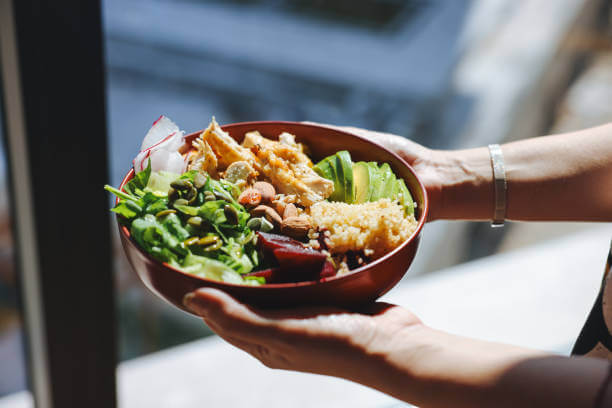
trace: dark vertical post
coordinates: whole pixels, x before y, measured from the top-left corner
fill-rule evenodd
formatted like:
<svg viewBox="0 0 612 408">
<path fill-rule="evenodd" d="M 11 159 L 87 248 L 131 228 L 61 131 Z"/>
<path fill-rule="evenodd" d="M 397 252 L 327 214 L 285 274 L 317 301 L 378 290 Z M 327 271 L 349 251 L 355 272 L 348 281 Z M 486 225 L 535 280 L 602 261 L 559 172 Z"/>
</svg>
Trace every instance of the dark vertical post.
<svg viewBox="0 0 612 408">
<path fill-rule="evenodd" d="M 100 1 L 1 0 L 0 38 L 7 149 L 10 165 L 12 210 L 16 228 L 22 291 L 31 366 L 30 378 L 38 407 L 70 407 L 107 408 L 116 406 L 116 346 L 108 203 L 102 188 L 108 177 L 102 23 Z"/>
</svg>

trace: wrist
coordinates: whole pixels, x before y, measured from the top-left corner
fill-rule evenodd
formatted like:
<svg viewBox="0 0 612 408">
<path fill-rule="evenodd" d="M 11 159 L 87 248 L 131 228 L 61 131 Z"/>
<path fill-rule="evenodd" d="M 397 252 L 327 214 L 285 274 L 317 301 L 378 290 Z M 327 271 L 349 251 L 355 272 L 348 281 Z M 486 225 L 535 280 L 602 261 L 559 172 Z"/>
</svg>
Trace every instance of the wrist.
<svg viewBox="0 0 612 408">
<path fill-rule="evenodd" d="M 400 327 L 377 327 L 374 336 L 355 350 L 355 355 L 350 356 L 351 360 L 357 362 L 358 366 L 353 368 L 346 379 L 365 385 L 408 402 L 413 403 L 424 400 L 423 396 L 430 391 L 421 371 L 422 364 L 419 360 L 423 358 L 428 360 L 435 359 L 436 347 L 431 345 L 437 343 L 430 341 L 434 331 L 420 322 Z"/>
<path fill-rule="evenodd" d="M 494 212 L 494 200 L 493 177 L 490 157 L 487 147 L 453 151 L 439 151 L 437 170 L 440 183 L 439 201 L 437 219 L 490 220 Z"/>
</svg>

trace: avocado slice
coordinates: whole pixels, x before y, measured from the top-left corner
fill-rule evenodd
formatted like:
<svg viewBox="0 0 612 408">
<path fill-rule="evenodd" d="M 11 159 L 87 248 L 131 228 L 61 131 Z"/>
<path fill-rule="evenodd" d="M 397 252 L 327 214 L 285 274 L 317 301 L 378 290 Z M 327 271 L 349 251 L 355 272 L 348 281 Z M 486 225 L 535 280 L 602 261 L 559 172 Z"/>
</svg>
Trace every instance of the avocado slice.
<svg viewBox="0 0 612 408">
<path fill-rule="evenodd" d="M 382 198 L 386 198 L 387 186 L 387 180 L 394 176 L 389 165 L 387 163 L 383 163 L 378 169 L 379 177 L 378 185 L 377 185 L 372 198 L 371 201 L 376 201 Z"/>
<path fill-rule="evenodd" d="M 407 214 L 412 215 L 414 214 L 414 202 L 410 193 L 403 179 L 399 178 L 397 182 L 400 198 L 400 202 L 405 208 Z"/>
<path fill-rule="evenodd" d="M 372 191 L 368 201 L 376 201 L 381 198 L 384 191 L 384 174 L 379 167 L 377 163 L 373 162 L 368 162 L 368 167 L 369 165 L 371 171 L 375 176 L 371 182 L 372 186 L 371 187 Z"/>
<path fill-rule="evenodd" d="M 336 171 L 337 177 L 341 182 L 343 186 L 343 198 L 338 201 L 343 201 L 346 203 L 353 203 L 355 198 L 355 193 L 353 176 L 352 161 L 348 151 L 340 151 L 336 153 Z"/>
<path fill-rule="evenodd" d="M 327 198 L 331 201 L 343 201 L 344 197 L 344 189 L 343 184 L 338 176 L 336 169 L 336 155 L 334 154 L 325 158 L 318 163 L 313 167 L 314 169 L 320 176 L 325 178 L 334 182 L 334 192 Z"/>
<path fill-rule="evenodd" d="M 376 174 L 366 162 L 358 162 L 353 164 L 353 177 L 355 189 L 355 203 L 363 203 L 368 202 L 373 190 L 373 183 L 376 178 Z"/>
<path fill-rule="evenodd" d="M 333 181 L 334 177 L 335 177 L 333 167 L 330 162 L 333 157 L 334 156 L 330 156 L 323 159 L 313 166 L 313 169 L 322 177 Z"/>
<path fill-rule="evenodd" d="M 392 200 L 395 200 L 399 189 L 396 176 L 389 167 L 389 173 L 387 173 L 387 177 L 385 180 L 385 186 L 382 198 L 388 198 Z"/>
</svg>

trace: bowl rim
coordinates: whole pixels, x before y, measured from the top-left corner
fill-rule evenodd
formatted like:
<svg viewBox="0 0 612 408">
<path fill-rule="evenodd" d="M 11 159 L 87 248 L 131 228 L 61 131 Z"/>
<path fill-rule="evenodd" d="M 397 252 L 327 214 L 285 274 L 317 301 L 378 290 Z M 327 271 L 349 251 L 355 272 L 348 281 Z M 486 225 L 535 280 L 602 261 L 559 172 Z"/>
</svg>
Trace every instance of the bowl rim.
<svg viewBox="0 0 612 408">
<path fill-rule="evenodd" d="M 410 237 L 394 249 L 378 259 L 357 268 L 344 275 L 325 278 L 320 280 L 282 283 L 268 283 L 261 285 L 252 285 L 229 283 L 210 279 L 187 273 L 176 268 L 165 262 L 161 262 L 148 253 L 135 242 L 126 226 L 120 223 L 120 216 L 116 213 L 116 219 L 120 233 L 136 247 L 140 253 L 153 262 L 159 264 L 172 271 L 190 278 L 212 283 L 216 285 L 238 288 L 252 288 L 268 290 L 329 284 L 333 282 L 356 279 L 369 268 L 385 262 L 411 243 L 420 233 L 427 220 L 429 208 L 427 190 L 413 168 L 400 156 L 379 143 L 351 132 L 334 127 L 310 123 L 287 121 L 248 121 L 225 124 L 221 126 L 224 131 L 226 127 L 270 125 L 280 125 L 304 127 L 329 130 L 360 139 L 365 142 L 373 145 L 393 156 L 412 173 L 423 193 L 423 208 L 418 209 L 421 213 L 415 230 Z M 122 192 L 126 183 L 134 177 L 135 171 L 133 166 L 124 177 L 118 189 Z M 200 130 L 183 136 L 185 140 L 201 134 L 204 130 Z M 115 206 L 119 200 L 118 196 L 115 200 Z"/>
</svg>

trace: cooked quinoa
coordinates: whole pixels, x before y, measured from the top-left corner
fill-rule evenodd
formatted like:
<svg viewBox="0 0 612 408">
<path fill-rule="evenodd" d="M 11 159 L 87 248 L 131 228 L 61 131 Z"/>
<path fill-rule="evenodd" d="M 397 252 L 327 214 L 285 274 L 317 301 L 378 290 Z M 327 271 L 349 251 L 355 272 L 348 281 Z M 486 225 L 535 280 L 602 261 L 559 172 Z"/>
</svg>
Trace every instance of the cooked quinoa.
<svg viewBox="0 0 612 408">
<path fill-rule="evenodd" d="M 405 214 L 404 208 L 396 202 L 388 199 L 380 199 L 379 201 L 360 204 L 350 204 L 338 202 L 318 202 L 310 207 L 310 213 L 314 230 L 325 231 L 326 241 L 330 253 L 334 254 L 345 253 L 349 251 L 361 251 L 368 257 L 375 260 L 395 248 L 411 236 L 416 229 L 417 223 L 413 215 Z"/>
</svg>

